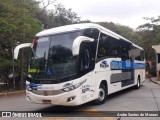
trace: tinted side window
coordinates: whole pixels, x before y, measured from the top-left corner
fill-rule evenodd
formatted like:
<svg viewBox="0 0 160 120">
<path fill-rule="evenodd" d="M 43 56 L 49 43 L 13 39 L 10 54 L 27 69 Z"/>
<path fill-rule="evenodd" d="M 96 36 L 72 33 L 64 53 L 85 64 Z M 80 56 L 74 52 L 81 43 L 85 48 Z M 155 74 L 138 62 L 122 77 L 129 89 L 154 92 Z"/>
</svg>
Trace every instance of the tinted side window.
<svg viewBox="0 0 160 120">
<path fill-rule="evenodd" d="M 93 40 L 97 40 L 99 35 L 99 30 L 94 28 L 87 28 L 89 29 L 85 29 L 83 33 L 83 36 L 89 37 L 95 39 Z"/>
<path fill-rule="evenodd" d="M 128 42 L 124 40 L 118 40 L 112 37 L 105 34 L 101 33 L 99 41 L 98 50 L 97 56 L 97 60 L 100 60 L 106 57 L 107 58 L 113 57 L 117 57 L 127 59 L 129 59 L 129 55 L 128 52 L 131 48 L 131 43 Z"/>
<path fill-rule="evenodd" d="M 79 57 L 78 68 L 80 75 L 83 75 L 94 69 L 95 65 L 95 53 L 96 53 L 94 48 L 95 44 L 92 42 L 82 42 L 80 46 L 80 52 Z"/>
<path fill-rule="evenodd" d="M 136 60 L 143 61 L 144 59 L 144 51 L 140 49 L 133 46 L 132 47 L 132 48 L 129 52 L 129 56 L 134 59 Z"/>
<path fill-rule="evenodd" d="M 80 67 L 80 71 L 84 70 L 89 69 L 90 61 L 90 56 L 89 49 L 86 47 L 84 47 L 81 53 Z"/>
<path fill-rule="evenodd" d="M 102 33 L 100 35 L 98 47 L 97 58 L 98 59 L 102 58 L 107 56 L 108 52 L 107 51 L 108 47 L 107 49 L 108 45 L 108 36 Z"/>
</svg>

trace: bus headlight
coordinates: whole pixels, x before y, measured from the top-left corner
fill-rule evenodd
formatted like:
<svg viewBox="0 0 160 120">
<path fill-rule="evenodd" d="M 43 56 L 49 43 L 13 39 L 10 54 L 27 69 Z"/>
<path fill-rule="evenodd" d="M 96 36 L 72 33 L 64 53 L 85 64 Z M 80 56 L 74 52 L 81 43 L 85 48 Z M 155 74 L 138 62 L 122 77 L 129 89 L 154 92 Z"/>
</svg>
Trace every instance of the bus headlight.
<svg viewBox="0 0 160 120">
<path fill-rule="evenodd" d="M 65 84 L 65 86 L 62 90 L 62 91 L 67 92 L 68 92 L 75 89 L 79 87 L 84 83 L 85 83 L 87 79 L 86 79 L 82 81 L 81 82 L 74 85 L 70 84 L 66 86 Z"/>
</svg>

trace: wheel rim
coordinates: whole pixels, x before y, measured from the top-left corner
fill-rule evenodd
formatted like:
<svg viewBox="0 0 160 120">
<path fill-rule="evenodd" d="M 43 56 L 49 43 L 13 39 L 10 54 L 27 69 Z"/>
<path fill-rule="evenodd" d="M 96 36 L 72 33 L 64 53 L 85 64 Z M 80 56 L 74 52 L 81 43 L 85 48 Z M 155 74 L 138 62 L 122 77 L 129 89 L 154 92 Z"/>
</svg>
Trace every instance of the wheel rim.
<svg viewBox="0 0 160 120">
<path fill-rule="evenodd" d="M 105 97 L 105 93 L 104 89 L 100 88 L 98 99 L 99 101 L 103 101 Z"/>
</svg>

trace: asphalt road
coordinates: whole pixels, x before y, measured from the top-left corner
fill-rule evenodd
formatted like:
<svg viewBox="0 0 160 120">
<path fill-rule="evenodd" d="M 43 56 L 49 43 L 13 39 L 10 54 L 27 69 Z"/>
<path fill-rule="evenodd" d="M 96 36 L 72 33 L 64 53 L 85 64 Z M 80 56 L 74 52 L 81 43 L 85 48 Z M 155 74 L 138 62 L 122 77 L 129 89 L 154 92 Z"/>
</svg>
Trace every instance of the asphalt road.
<svg viewBox="0 0 160 120">
<path fill-rule="evenodd" d="M 128 89 L 108 96 L 108 99 L 105 104 L 101 105 L 93 105 L 92 103 L 88 103 L 77 107 L 67 107 L 50 105 L 34 104 L 32 104 L 26 101 L 25 96 L 24 94 L 15 95 L 7 96 L 0 97 L 0 111 L 23 111 L 38 112 L 42 112 L 47 116 L 54 116 L 54 118 L 47 117 L 41 118 L 36 118 L 39 120 L 82 120 L 80 119 L 85 120 L 91 119 L 96 120 L 160 120 L 160 117 L 115 117 L 107 116 L 105 111 L 118 111 L 123 113 L 124 111 L 124 114 L 128 114 L 128 112 L 137 111 L 143 111 L 141 112 L 148 111 L 160 111 L 160 85 L 153 83 L 148 79 L 146 79 L 146 82 L 137 90 L 133 88 Z M 12 118 L 0 118 L 0 120 L 2 119 L 6 119 L 10 120 Z M 71 111 L 66 113 L 63 112 L 65 111 Z M 74 112 L 76 111 L 82 111 L 80 112 Z M 59 112 L 57 114 L 57 111 L 61 111 Z M 26 119 L 28 118 L 24 118 L 22 119 Z M 86 117 L 89 116 L 91 117 Z M 18 119 L 17 117 L 16 120 Z"/>
</svg>

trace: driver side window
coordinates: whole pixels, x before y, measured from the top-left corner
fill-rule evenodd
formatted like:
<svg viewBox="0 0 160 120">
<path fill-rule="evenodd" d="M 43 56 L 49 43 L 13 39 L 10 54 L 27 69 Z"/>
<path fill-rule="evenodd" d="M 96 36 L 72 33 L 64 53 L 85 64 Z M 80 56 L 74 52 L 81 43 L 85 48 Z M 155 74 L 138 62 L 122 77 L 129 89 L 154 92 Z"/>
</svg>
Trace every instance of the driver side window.
<svg viewBox="0 0 160 120">
<path fill-rule="evenodd" d="M 89 69 L 90 62 L 90 58 L 89 49 L 87 47 L 83 47 L 81 54 L 80 67 L 80 71 L 81 71 Z"/>
</svg>

